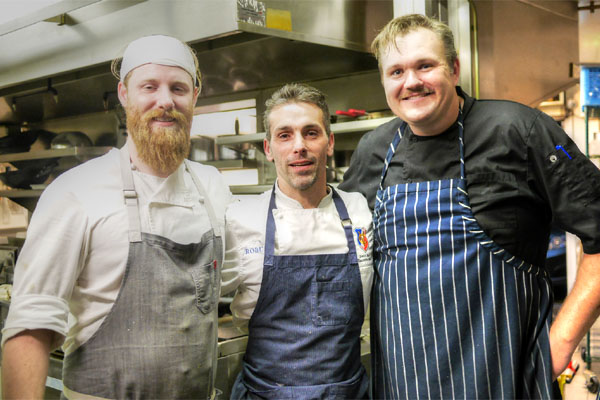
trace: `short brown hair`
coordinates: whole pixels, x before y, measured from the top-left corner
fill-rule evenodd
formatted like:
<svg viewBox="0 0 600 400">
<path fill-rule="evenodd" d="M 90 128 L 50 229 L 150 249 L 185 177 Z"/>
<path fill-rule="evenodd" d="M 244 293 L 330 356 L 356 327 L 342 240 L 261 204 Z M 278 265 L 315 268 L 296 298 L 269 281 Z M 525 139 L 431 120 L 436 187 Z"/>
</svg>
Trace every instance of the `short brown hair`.
<svg viewBox="0 0 600 400">
<path fill-rule="evenodd" d="M 269 122 L 269 116 L 273 109 L 278 106 L 289 103 L 307 103 L 312 104 L 321 109 L 323 116 L 323 124 L 328 135 L 331 133 L 330 128 L 330 114 L 325 96 L 321 91 L 309 85 L 297 83 L 291 83 L 285 85 L 276 91 L 266 102 L 266 109 L 263 116 L 263 123 L 266 134 L 266 139 L 270 141 L 271 137 Z"/>
<path fill-rule="evenodd" d="M 387 23 L 386 25 L 375 38 L 371 45 L 371 50 L 377 59 L 381 69 L 381 57 L 391 44 L 395 45 L 398 36 L 403 36 L 420 28 L 428 29 L 437 35 L 444 44 L 446 61 L 451 71 L 453 71 L 454 63 L 458 57 L 454 42 L 453 34 L 449 27 L 444 23 L 435 19 L 419 14 L 409 14 L 394 19 Z"/>
</svg>

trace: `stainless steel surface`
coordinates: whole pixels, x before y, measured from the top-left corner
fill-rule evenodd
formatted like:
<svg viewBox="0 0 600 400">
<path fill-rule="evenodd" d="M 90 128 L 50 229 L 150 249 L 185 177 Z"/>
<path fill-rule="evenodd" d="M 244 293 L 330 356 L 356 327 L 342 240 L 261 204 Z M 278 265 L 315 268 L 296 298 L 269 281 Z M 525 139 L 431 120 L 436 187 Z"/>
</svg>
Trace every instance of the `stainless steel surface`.
<svg viewBox="0 0 600 400">
<path fill-rule="evenodd" d="M 331 130 L 334 134 L 337 134 L 359 132 L 365 132 L 374 129 L 380 125 L 385 123 L 395 118 L 395 116 L 391 116 L 389 117 L 370 119 L 360 119 L 330 124 Z M 233 145 L 241 143 L 256 142 L 262 142 L 265 137 L 265 132 L 260 132 L 255 134 L 223 136 L 217 137 L 215 141 L 217 145 Z"/>
<path fill-rule="evenodd" d="M 373 0 L 355 0 L 351 1 L 343 0 L 315 1 L 307 0 L 262 0 L 264 12 L 262 18 L 255 18 L 250 22 L 239 21 L 239 26 L 241 30 L 259 33 L 291 39 L 365 52 L 369 50 L 370 43 L 379 29 L 393 17 L 393 6 L 392 1 Z M 238 1 L 238 17 L 241 21 L 245 9 L 253 7 L 244 4 L 253 2 Z"/>
<path fill-rule="evenodd" d="M 569 75 L 570 63 L 578 63 L 578 40 L 577 3 L 572 1 L 531 1 L 526 2 L 513 0 L 499 1 L 473 0 L 477 15 L 478 44 L 480 80 L 480 97 L 507 99 L 534 106 L 576 83 L 577 79 Z"/>
<path fill-rule="evenodd" d="M 594 13 L 589 10 L 581 10 L 578 12 L 579 20 L 579 61 L 582 65 L 591 64 L 600 64 L 600 40 L 597 39 L 600 38 L 600 9 L 596 9 Z M 590 6 L 590 0 L 580 0 L 578 4 L 581 7 Z M 597 8 L 599 6 L 598 2 L 595 2 Z"/>
<path fill-rule="evenodd" d="M 35 151 L 29 152 L 8 154 L 0 155 L 0 163 L 27 160 L 63 157 L 93 157 L 102 155 L 109 151 L 113 147 L 73 147 L 69 148 Z"/>
<path fill-rule="evenodd" d="M 213 166 L 219 169 L 230 169 L 253 168 L 257 168 L 257 164 L 256 160 L 244 159 L 231 159 L 227 160 L 207 161 L 202 163 L 204 164 Z"/>
</svg>

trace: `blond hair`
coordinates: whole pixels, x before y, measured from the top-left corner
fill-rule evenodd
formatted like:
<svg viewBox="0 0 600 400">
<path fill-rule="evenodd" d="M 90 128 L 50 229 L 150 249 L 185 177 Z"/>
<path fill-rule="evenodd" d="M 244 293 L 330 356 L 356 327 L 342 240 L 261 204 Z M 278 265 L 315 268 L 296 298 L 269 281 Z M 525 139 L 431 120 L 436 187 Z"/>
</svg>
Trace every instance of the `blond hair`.
<svg viewBox="0 0 600 400">
<path fill-rule="evenodd" d="M 446 62 L 452 72 L 454 68 L 454 63 L 458 58 L 454 43 L 454 39 L 453 34 L 449 27 L 444 23 L 435 19 L 419 14 L 409 14 L 394 19 L 388 22 L 375 38 L 371 45 L 371 51 L 375 56 L 379 63 L 381 69 L 381 57 L 388 49 L 390 45 L 396 46 L 396 39 L 416 30 L 420 28 L 428 29 L 437 35 L 444 45 Z"/>
</svg>

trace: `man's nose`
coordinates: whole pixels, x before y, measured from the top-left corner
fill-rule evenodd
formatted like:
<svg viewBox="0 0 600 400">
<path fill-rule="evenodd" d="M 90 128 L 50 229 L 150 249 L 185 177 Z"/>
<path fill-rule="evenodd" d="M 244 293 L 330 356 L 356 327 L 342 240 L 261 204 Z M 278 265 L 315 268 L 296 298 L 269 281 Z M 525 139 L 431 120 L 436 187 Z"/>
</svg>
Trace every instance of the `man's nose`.
<svg viewBox="0 0 600 400">
<path fill-rule="evenodd" d="M 404 85 L 406 88 L 413 89 L 420 88 L 421 85 L 422 87 L 422 82 L 420 78 L 418 73 L 414 70 L 412 69 L 408 69 L 405 73 L 405 81 Z"/>
<path fill-rule="evenodd" d="M 302 153 L 306 152 L 306 144 L 304 136 L 299 132 L 298 132 L 294 134 L 293 148 L 295 153 L 296 152 Z"/>
<path fill-rule="evenodd" d="M 174 108 L 174 104 L 173 97 L 171 91 L 167 88 L 160 88 L 157 92 L 157 105 L 161 108 L 167 110 L 173 109 Z"/>
</svg>

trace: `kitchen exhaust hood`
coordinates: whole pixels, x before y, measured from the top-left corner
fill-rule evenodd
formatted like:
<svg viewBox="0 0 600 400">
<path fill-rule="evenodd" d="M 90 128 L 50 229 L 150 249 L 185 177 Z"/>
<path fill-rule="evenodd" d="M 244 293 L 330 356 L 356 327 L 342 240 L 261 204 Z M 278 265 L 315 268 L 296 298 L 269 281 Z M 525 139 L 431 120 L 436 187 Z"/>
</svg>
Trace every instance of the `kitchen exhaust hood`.
<svg viewBox="0 0 600 400">
<path fill-rule="evenodd" d="M 86 0 L 87 5 L 75 8 L 77 1 L 63 0 L 53 6 L 55 10 L 66 11 L 52 18 L 46 10 L 39 11 L 32 16 L 20 19 L 0 26 L 0 99 L 11 106 L 13 112 L 0 114 L 0 122 L 40 120 L 101 111 L 114 106 L 116 83 L 110 72 L 110 61 L 120 55 L 130 41 L 140 36 L 159 33 L 175 36 L 189 43 L 198 53 L 203 79 L 202 97 L 272 87 L 291 81 L 304 81 L 348 75 L 377 69 L 376 61 L 368 52 L 369 45 L 377 32 L 393 15 L 393 2 L 385 0 L 326 0 L 216 0 L 170 1 L 159 0 L 131 1 L 107 0 L 96 1 Z M 58 93 L 50 114 L 40 94 L 51 85 Z"/>
</svg>

